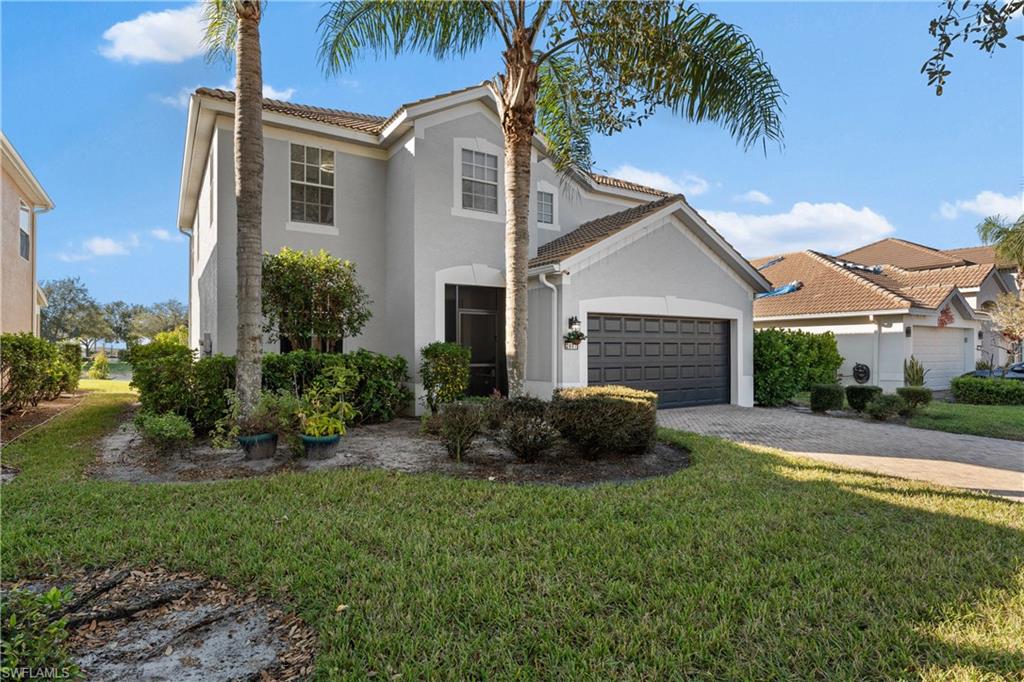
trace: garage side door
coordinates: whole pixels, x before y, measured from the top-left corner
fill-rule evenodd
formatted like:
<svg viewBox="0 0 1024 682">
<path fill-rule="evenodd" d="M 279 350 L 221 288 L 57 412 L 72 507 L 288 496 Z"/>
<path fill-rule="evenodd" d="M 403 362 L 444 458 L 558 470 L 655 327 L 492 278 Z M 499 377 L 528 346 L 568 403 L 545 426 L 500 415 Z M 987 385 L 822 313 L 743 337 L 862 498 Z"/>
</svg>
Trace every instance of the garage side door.
<svg viewBox="0 0 1024 682">
<path fill-rule="evenodd" d="M 913 354 L 928 371 L 926 375 L 926 386 L 935 389 L 948 389 L 951 379 L 973 369 L 966 367 L 965 352 L 965 330 L 958 328 L 942 328 L 915 326 L 912 333 L 913 345 Z"/>
<path fill-rule="evenodd" d="M 602 313 L 588 315 L 588 385 L 616 384 L 653 391 L 659 393 L 659 407 L 674 407 L 726 403 L 730 402 L 730 325 L 728 320 L 641 316 Z"/>
</svg>

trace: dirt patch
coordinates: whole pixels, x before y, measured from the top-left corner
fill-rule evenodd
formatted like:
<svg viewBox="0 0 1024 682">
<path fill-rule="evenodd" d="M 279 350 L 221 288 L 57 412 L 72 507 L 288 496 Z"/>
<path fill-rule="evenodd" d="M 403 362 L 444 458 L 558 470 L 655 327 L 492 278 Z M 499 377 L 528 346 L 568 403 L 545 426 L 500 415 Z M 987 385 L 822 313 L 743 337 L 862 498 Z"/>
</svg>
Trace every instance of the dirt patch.
<svg viewBox="0 0 1024 682">
<path fill-rule="evenodd" d="M 301 620 L 251 595 L 240 594 L 220 582 L 189 573 L 173 573 L 159 568 L 145 570 L 110 569 L 103 571 L 79 571 L 69 576 L 52 576 L 3 586 L 43 591 L 55 586 L 73 591 L 72 601 L 65 607 L 69 633 L 69 648 L 88 680 L 158 679 L 163 680 L 303 680 L 311 674 L 316 636 Z"/>
<path fill-rule="evenodd" d="M 79 404 L 85 393 L 83 390 L 75 393 L 66 393 L 51 401 L 42 401 L 37 406 L 29 408 L 20 412 L 4 415 L 0 419 L 0 443 L 7 445 L 28 431 L 67 410 Z"/>
<path fill-rule="evenodd" d="M 418 419 L 397 419 L 390 423 L 352 428 L 341 440 L 332 457 L 322 460 L 294 458 L 285 444 L 279 445 L 276 459 L 249 461 L 241 450 L 217 450 L 205 443 L 169 454 L 157 454 L 146 448 L 131 422 L 126 422 L 101 441 L 99 458 L 91 472 L 94 477 L 136 483 L 214 480 L 262 475 L 286 471 L 314 471 L 344 468 L 372 468 L 414 473 L 437 473 L 456 477 L 518 483 L 546 483 L 571 486 L 591 485 L 608 482 L 626 482 L 670 474 L 689 465 L 689 452 L 659 441 L 649 452 L 639 455 L 609 455 L 595 461 L 582 458 L 568 444 L 562 443 L 534 462 L 523 462 L 490 436 L 479 436 L 461 463 L 451 460 L 439 440 L 420 433 Z"/>
</svg>

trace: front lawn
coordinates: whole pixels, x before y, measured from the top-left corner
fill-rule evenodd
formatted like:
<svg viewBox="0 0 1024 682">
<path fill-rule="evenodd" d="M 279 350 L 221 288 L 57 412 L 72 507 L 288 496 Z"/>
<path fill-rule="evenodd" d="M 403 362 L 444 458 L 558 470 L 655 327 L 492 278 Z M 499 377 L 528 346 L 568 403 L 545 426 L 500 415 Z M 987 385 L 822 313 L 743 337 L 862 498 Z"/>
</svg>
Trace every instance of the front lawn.
<svg viewBox="0 0 1024 682">
<path fill-rule="evenodd" d="M 693 465 L 668 478 L 591 488 L 515 485 L 359 469 L 199 484 L 132 485 L 83 479 L 83 469 L 94 457 L 91 441 L 110 429 L 134 396 L 96 392 L 85 403 L 3 451 L 4 462 L 22 469 L 17 479 L 3 487 L 2 569 L 5 579 L 61 567 L 158 563 L 174 570 L 196 570 L 289 602 L 320 634 L 317 679 L 365 677 L 575 679 L 699 677 L 709 679 L 1017 678 L 1024 665 L 1024 506 L 982 495 L 837 468 L 695 435 L 662 433 L 692 449 Z"/>
<path fill-rule="evenodd" d="M 909 420 L 909 426 L 943 431 L 1024 441 L 1024 406 L 988 405 L 959 404 L 934 401 Z"/>
</svg>

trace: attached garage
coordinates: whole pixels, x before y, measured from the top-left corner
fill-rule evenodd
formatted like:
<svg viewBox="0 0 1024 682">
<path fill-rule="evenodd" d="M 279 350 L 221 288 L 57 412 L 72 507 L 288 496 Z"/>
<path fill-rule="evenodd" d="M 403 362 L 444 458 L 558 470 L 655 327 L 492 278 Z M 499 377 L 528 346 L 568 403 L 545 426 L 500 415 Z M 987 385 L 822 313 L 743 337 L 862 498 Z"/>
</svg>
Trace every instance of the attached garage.
<svg viewBox="0 0 1024 682">
<path fill-rule="evenodd" d="M 968 366 L 968 357 L 973 357 L 972 349 L 969 345 L 971 330 L 962 328 L 944 327 L 914 326 L 912 331 L 913 347 L 913 356 L 920 361 L 927 372 L 925 377 L 927 386 L 934 389 L 947 389 L 952 379 L 974 368 Z"/>
<path fill-rule="evenodd" d="M 729 403 L 731 376 L 730 325 L 729 320 L 627 315 L 608 313 L 589 313 L 587 320 L 587 384 L 592 385 L 613 384 L 653 391 L 659 394 L 659 408 Z"/>
</svg>

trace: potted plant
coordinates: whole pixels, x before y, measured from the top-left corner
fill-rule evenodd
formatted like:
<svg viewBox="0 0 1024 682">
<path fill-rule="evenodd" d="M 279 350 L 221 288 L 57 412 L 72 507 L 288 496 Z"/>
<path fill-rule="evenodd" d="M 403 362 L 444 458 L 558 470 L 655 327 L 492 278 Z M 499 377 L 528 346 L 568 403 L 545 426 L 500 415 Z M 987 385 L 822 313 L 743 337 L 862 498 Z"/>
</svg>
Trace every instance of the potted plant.
<svg viewBox="0 0 1024 682">
<path fill-rule="evenodd" d="M 579 329 L 572 329 L 566 333 L 563 338 L 565 350 L 578 350 L 580 343 L 586 339 L 586 335 Z"/>
<path fill-rule="evenodd" d="M 294 426 L 298 419 L 298 400 L 284 390 L 278 393 L 263 392 L 252 414 L 245 417 L 240 417 L 237 396 L 234 391 L 227 391 L 228 409 L 226 413 L 217 423 L 214 430 L 213 442 L 216 447 L 230 447 L 234 441 L 245 451 L 247 459 L 253 460 L 269 458 L 275 455 L 280 433 L 294 433 Z"/>
<path fill-rule="evenodd" d="M 301 428 L 300 436 L 307 457 L 314 459 L 326 459 L 331 457 L 340 438 L 346 431 L 346 425 L 354 420 L 357 413 L 353 405 L 345 400 L 345 393 L 353 382 L 354 375 L 348 368 L 337 366 L 323 373 L 305 395 L 305 405 L 299 416 Z"/>
<path fill-rule="evenodd" d="M 300 438 L 304 446 L 306 457 L 313 459 L 327 459 L 331 457 L 336 446 L 345 430 L 345 425 L 342 419 L 331 412 L 313 412 L 303 417 Z"/>
</svg>

